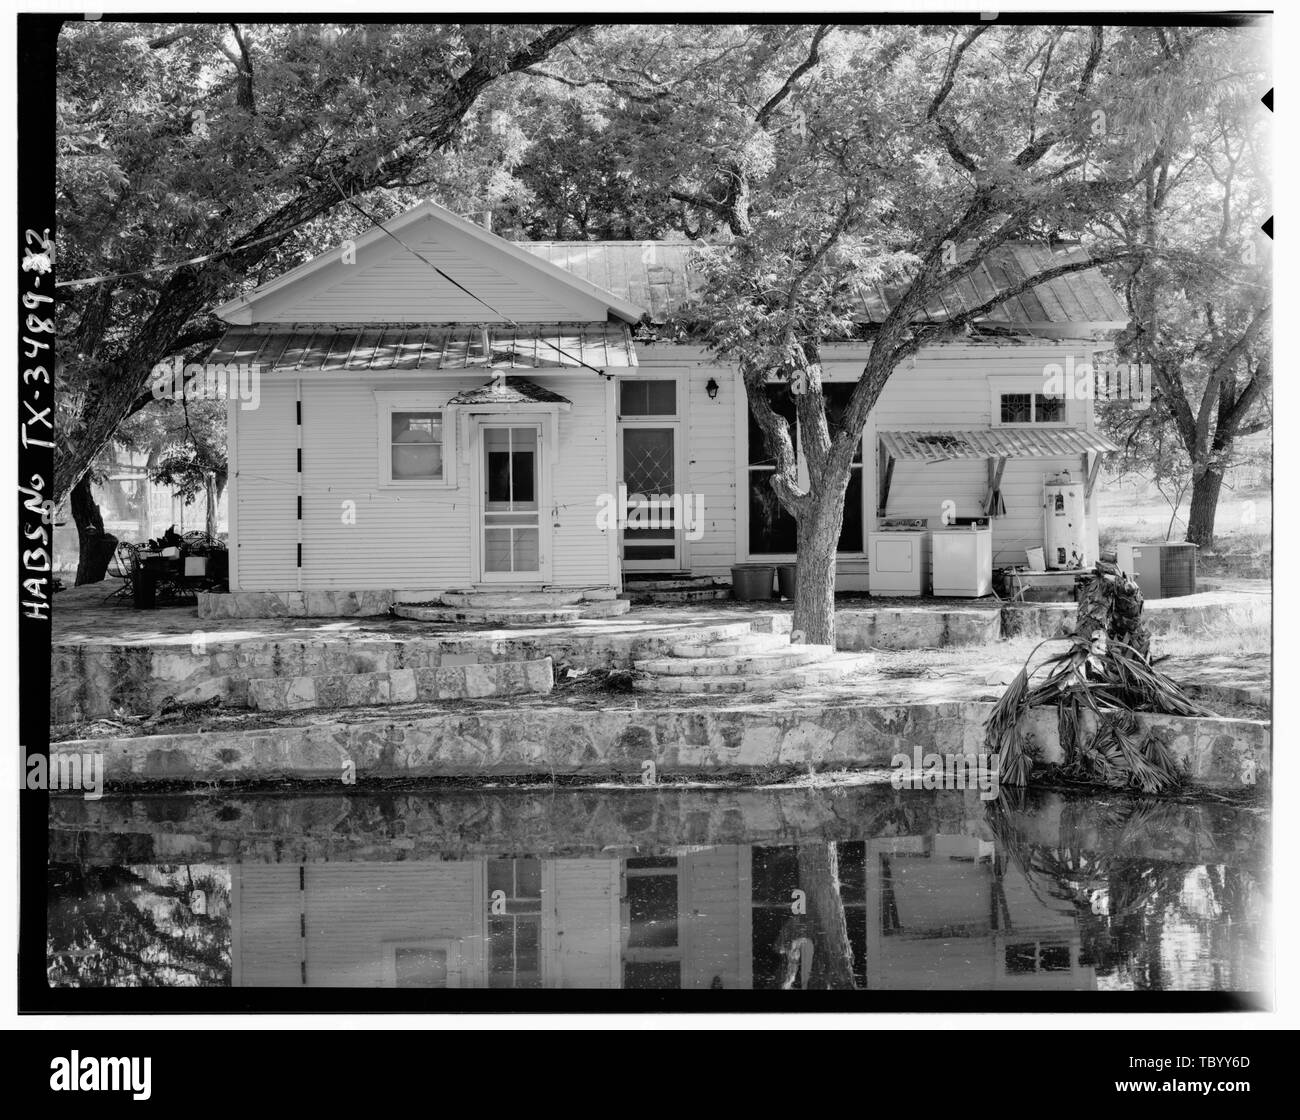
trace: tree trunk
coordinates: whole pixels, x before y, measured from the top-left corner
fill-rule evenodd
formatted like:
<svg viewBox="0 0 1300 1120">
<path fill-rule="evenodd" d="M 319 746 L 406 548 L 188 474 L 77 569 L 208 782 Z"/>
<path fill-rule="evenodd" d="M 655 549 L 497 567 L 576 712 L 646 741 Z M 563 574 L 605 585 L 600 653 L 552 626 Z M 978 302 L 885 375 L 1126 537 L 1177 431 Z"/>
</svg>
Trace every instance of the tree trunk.
<svg viewBox="0 0 1300 1120">
<path fill-rule="evenodd" d="M 853 954 L 840 890 L 837 846 L 833 843 L 799 845 L 796 849 L 800 887 L 804 890 L 815 935 L 816 953 L 811 986 L 835 990 L 851 990 L 856 988 L 853 966 Z"/>
<path fill-rule="evenodd" d="M 1203 473 L 1194 476 L 1191 503 L 1186 540 L 1197 545 L 1203 550 L 1213 548 L 1216 512 L 1224 476 L 1222 468 L 1206 468 Z"/>
<path fill-rule="evenodd" d="M 101 514 L 92 492 L 91 475 L 85 472 L 70 493 L 71 512 L 77 529 L 79 550 L 75 586 L 100 582 L 105 578 L 107 567 L 117 543 L 117 537 L 105 533 Z"/>
<path fill-rule="evenodd" d="M 215 538 L 217 531 L 217 497 L 215 479 L 213 472 L 205 472 L 204 477 L 205 500 L 206 504 L 205 531 L 210 538 Z"/>
<path fill-rule="evenodd" d="M 810 494 L 811 501 L 808 514 L 798 520 L 796 587 L 792 640 L 808 644 L 835 646 L 835 572 L 838 542 L 842 526 L 849 471 L 845 470 L 842 478 L 830 478 Z"/>
</svg>

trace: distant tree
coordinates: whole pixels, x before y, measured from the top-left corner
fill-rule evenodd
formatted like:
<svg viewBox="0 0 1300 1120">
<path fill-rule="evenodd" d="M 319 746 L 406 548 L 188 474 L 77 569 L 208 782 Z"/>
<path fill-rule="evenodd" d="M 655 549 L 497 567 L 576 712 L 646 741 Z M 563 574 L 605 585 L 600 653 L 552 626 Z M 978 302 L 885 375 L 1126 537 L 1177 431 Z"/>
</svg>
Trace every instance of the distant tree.
<svg viewBox="0 0 1300 1120">
<path fill-rule="evenodd" d="M 1259 38 L 1244 31 L 1215 37 L 1215 50 L 1189 53 L 1204 70 L 1200 97 L 1179 134 L 1144 171 L 1139 188 L 1116 213 L 1101 223 L 1115 238 L 1139 250 L 1119 272 L 1132 319 L 1118 344 L 1129 361 L 1150 364 L 1155 386 L 1153 407 L 1143 413 L 1111 406 L 1105 419 L 1129 450 L 1163 453 L 1166 434 L 1181 443 L 1188 472 L 1175 484 L 1180 493 L 1190 485 L 1192 495 L 1185 539 L 1204 548 L 1212 548 L 1218 502 L 1225 476 L 1236 461 L 1237 439 L 1270 429 L 1272 370 L 1271 241 L 1259 227 L 1271 213 L 1267 141 L 1271 114 L 1259 99 L 1267 85 Z M 1191 51 L 1190 47 L 1171 40 L 1171 51 Z"/>
</svg>

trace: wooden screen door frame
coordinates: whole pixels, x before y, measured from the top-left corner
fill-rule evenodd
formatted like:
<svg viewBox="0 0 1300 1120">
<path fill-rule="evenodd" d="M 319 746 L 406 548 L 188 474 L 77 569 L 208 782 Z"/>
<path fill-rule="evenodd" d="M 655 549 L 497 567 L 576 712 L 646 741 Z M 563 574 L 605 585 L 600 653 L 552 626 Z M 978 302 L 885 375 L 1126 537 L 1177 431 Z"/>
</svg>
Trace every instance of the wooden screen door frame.
<svg viewBox="0 0 1300 1120">
<path fill-rule="evenodd" d="M 513 414 L 490 414 L 474 415 L 471 420 L 471 475 L 473 490 L 473 566 L 478 582 L 486 584 L 548 584 L 551 578 L 551 481 L 548 424 L 542 417 Z M 537 498 L 538 570 L 525 572 L 491 572 L 487 570 L 486 532 L 488 528 L 486 455 L 485 430 L 498 428 L 527 429 L 536 433 L 535 482 Z"/>
<path fill-rule="evenodd" d="M 620 485 L 625 485 L 624 448 L 624 433 L 629 429 L 670 431 L 673 441 L 674 491 L 684 493 L 682 486 L 684 474 L 683 451 L 683 424 L 679 417 L 646 416 L 618 420 L 617 474 Z M 672 572 L 685 570 L 682 516 L 675 521 L 671 557 L 664 559 L 630 559 L 625 556 L 625 546 L 628 542 L 626 528 L 620 528 L 618 537 L 620 563 L 623 571 L 667 571 Z M 667 544 L 666 540 L 657 539 L 645 544 Z M 629 488 L 628 497 L 633 492 Z"/>
</svg>

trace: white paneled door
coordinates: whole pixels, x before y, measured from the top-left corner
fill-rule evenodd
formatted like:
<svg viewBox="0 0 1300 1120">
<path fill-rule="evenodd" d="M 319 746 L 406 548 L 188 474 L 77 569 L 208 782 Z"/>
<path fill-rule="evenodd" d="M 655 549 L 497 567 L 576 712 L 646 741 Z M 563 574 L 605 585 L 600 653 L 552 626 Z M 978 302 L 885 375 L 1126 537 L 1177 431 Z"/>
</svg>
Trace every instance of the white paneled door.
<svg viewBox="0 0 1300 1120">
<path fill-rule="evenodd" d="M 546 543 L 541 517 L 545 484 L 542 451 L 542 429 L 540 424 L 501 424 L 482 422 L 479 426 L 478 483 L 481 500 L 480 569 L 483 582 L 539 582 L 544 576 Z"/>
</svg>

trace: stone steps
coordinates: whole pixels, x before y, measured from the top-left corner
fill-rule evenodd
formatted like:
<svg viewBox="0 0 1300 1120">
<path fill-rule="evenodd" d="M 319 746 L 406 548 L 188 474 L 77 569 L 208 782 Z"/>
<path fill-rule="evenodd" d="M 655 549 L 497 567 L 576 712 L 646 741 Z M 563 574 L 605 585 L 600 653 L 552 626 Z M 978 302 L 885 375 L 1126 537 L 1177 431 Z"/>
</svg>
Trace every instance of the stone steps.
<svg viewBox="0 0 1300 1120">
<path fill-rule="evenodd" d="M 835 652 L 831 646 L 809 645 L 792 645 L 787 642 L 782 646 L 757 653 L 726 656 L 706 656 L 674 657 L 634 662 L 634 670 L 653 676 L 671 677 L 764 676 L 793 669 L 829 658 Z"/>
<path fill-rule="evenodd" d="M 439 597 L 441 602 L 448 607 L 493 610 L 527 610 L 566 607 L 582 602 L 585 594 L 582 589 L 542 591 L 536 590 L 514 591 L 445 591 Z"/>
<path fill-rule="evenodd" d="M 554 675 L 552 660 L 546 657 L 527 661 L 444 666 L 436 668 L 402 669 L 371 673 L 261 678 L 248 680 L 248 698 L 250 706 L 263 712 L 437 701 L 547 694 L 553 689 Z"/>
<path fill-rule="evenodd" d="M 731 596 L 730 586 L 725 587 L 646 592 L 635 590 L 629 592 L 634 602 L 646 605 L 660 605 L 667 606 L 694 603 L 729 600 Z"/>
<path fill-rule="evenodd" d="M 762 674 L 741 673 L 729 675 L 697 676 L 687 675 L 641 676 L 634 681 L 634 689 L 645 692 L 691 694 L 728 694 L 776 692 L 833 682 L 849 676 L 869 671 L 874 666 L 874 657 L 868 654 L 835 654 L 825 659 L 778 672 Z"/>
<path fill-rule="evenodd" d="M 672 646 L 670 652 L 672 657 L 683 658 L 734 657 L 751 655 L 773 650 L 789 648 L 790 642 L 787 634 L 757 633 L 752 632 L 739 638 L 723 640 L 704 638 L 694 639 Z"/>
<path fill-rule="evenodd" d="M 682 576 L 654 579 L 625 579 L 624 593 L 639 604 L 672 605 L 727 600 L 731 598 L 731 585 L 711 577 L 697 577 Z"/>
</svg>

